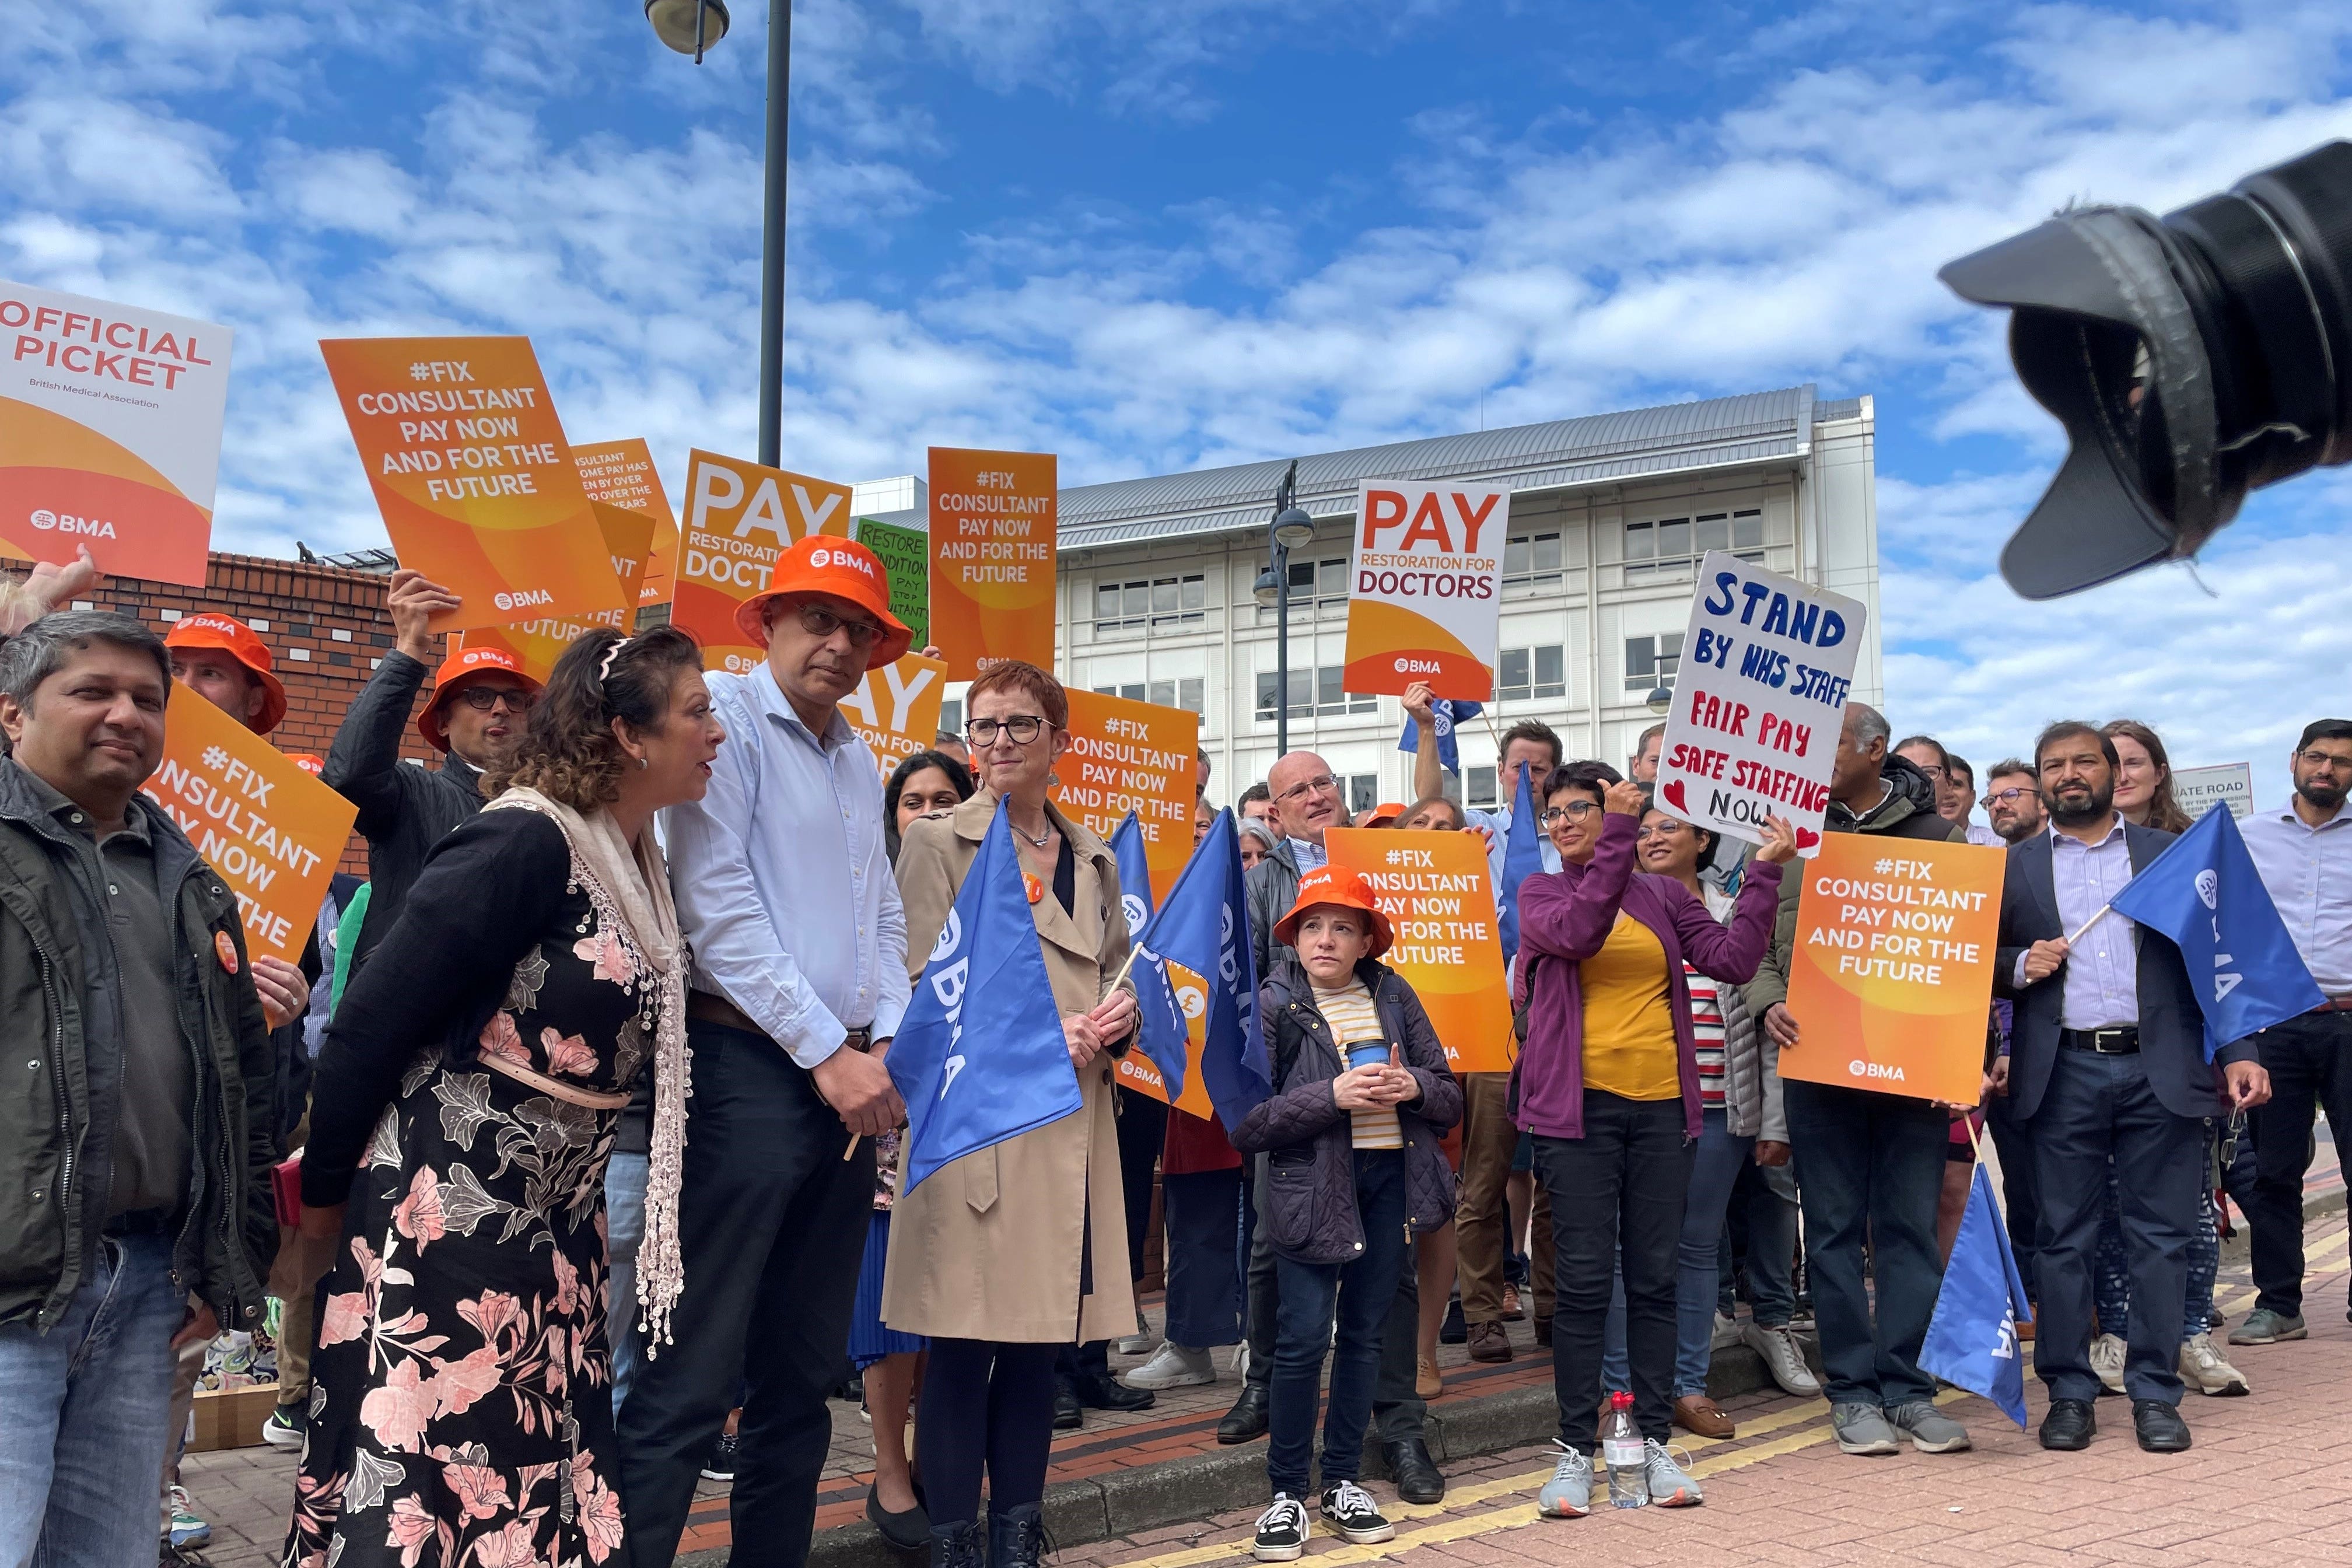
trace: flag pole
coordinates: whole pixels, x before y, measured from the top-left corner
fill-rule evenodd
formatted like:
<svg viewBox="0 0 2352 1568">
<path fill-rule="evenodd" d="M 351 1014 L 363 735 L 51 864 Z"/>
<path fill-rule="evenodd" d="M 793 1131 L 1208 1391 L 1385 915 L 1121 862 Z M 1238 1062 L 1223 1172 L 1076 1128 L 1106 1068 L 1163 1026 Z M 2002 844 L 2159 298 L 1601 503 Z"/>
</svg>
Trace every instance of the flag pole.
<svg viewBox="0 0 2352 1568">
<path fill-rule="evenodd" d="M 2070 948 L 2083 937 L 2089 930 L 2112 910 L 2113 906 L 2111 901 L 2103 905 L 2090 916 L 2071 934 L 2064 939 Z"/>
</svg>

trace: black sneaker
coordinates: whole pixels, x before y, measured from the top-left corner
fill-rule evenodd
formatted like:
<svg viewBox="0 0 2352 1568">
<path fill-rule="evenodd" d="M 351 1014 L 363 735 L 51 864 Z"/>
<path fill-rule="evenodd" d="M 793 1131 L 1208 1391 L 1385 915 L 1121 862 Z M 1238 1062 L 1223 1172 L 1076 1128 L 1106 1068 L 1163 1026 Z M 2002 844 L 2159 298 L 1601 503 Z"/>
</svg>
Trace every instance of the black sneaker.
<svg viewBox="0 0 2352 1568">
<path fill-rule="evenodd" d="M 1322 1492 L 1321 1515 L 1343 1539 L 1353 1544 L 1368 1544 L 1386 1542 L 1395 1538 L 1394 1526 L 1381 1516 L 1372 1497 L 1353 1481 L 1342 1481 Z"/>
<path fill-rule="evenodd" d="M 1448 1310 L 1442 1322 L 1439 1339 L 1441 1343 L 1453 1344 L 1467 1343 L 1468 1331 L 1459 1297 L 1455 1296 L 1449 1302 Z"/>
<path fill-rule="evenodd" d="M 1253 1552 L 1258 1562 L 1293 1562 L 1302 1555 L 1310 1523 L 1303 1504 L 1286 1494 L 1277 1493 L 1269 1508 L 1263 1512 L 1256 1522 Z"/>
<path fill-rule="evenodd" d="M 735 1475 L 738 1454 L 738 1437 L 733 1434 L 722 1433 L 715 1442 L 700 1470 L 701 1479 L 730 1484 Z"/>
</svg>

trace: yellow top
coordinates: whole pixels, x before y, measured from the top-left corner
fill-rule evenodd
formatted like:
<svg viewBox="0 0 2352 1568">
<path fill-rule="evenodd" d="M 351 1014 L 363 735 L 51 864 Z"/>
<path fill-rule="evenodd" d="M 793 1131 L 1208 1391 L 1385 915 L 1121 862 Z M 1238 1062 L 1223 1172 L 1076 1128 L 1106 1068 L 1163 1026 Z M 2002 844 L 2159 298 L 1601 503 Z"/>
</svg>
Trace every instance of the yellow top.
<svg viewBox="0 0 2352 1568">
<path fill-rule="evenodd" d="M 1601 952 L 1579 963 L 1583 1014 L 1582 1058 L 1584 1087 L 1638 1100 L 1677 1099 L 1680 1089 L 1666 960 L 1662 942 L 1645 925 L 1621 910 Z"/>
</svg>

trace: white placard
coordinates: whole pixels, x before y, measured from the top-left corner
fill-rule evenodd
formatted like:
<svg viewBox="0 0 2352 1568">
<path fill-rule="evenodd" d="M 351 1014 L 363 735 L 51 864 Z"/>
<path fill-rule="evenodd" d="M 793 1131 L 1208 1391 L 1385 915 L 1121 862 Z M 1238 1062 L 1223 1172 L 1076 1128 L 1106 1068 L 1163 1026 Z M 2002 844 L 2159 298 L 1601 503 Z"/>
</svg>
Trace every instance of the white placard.
<svg viewBox="0 0 2352 1568">
<path fill-rule="evenodd" d="M 1768 813 L 1795 825 L 1801 854 L 1818 851 L 1834 754 L 1867 613 L 1862 604 L 1742 561 L 1726 552 L 1708 552 L 1702 561 L 1663 746 L 1656 794 L 1664 809 L 1697 826 L 1754 843 Z"/>
<path fill-rule="evenodd" d="M 2191 820 L 2200 818 L 2214 804 L 2226 803 L 2233 816 L 2242 821 L 2253 812 L 2253 799 L 2251 764 L 2245 762 L 2190 768 L 2176 768 L 2171 774 L 2175 800 Z"/>
</svg>

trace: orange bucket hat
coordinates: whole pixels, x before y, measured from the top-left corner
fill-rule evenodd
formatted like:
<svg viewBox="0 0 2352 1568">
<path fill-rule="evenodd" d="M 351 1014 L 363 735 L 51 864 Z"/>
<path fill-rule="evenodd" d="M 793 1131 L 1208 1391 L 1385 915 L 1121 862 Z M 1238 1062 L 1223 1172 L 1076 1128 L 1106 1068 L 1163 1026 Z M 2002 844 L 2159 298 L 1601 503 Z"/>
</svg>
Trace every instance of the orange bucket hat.
<svg viewBox="0 0 2352 1568">
<path fill-rule="evenodd" d="M 180 617 L 163 639 L 166 648 L 205 648 L 225 651 L 257 679 L 265 693 L 262 709 L 252 726 L 256 733 L 268 734 L 278 725 L 289 709 L 284 686 L 274 672 L 274 661 L 270 652 L 246 623 L 218 611 L 204 611 Z"/>
<path fill-rule="evenodd" d="M 749 643 L 765 649 L 769 642 L 766 622 L 769 604 L 786 595 L 818 594 L 845 600 L 867 611 L 884 629 L 868 656 L 868 670 L 893 663 L 905 655 L 914 640 L 912 631 L 890 613 L 887 571 L 869 549 L 851 540 L 814 534 L 791 546 L 775 561 L 768 588 L 742 601 L 735 610 L 735 624 Z"/>
<path fill-rule="evenodd" d="M 1390 920 L 1376 906 L 1369 882 L 1353 869 L 1328 865 L 1313 869 L 1301 878 L 1294 904 L 1274 927 L 1274 941 L 1295 948 L 1297 928 L 1307 913 L 1317 906 L 1334 905 L 1360 910 L 1370 916 L 1371 943 L 1368 956 L 1378 958 L 1388 951 L 1393 940 Z"/>
<path fill-rule="evenodd" d="M 446 752 L 449 748 L 441 715 L 448 701 L 475 678 L 492 673 L 512 674 L 528 692 L 537 694 L 543 684 L 526 673 L 518 656 L 505 648 L 488 645 L 465 646 L 461 641 L 436 672 L 434 694 L 415 721 L 419 734 L 435 749 Z"/>
</svg>

